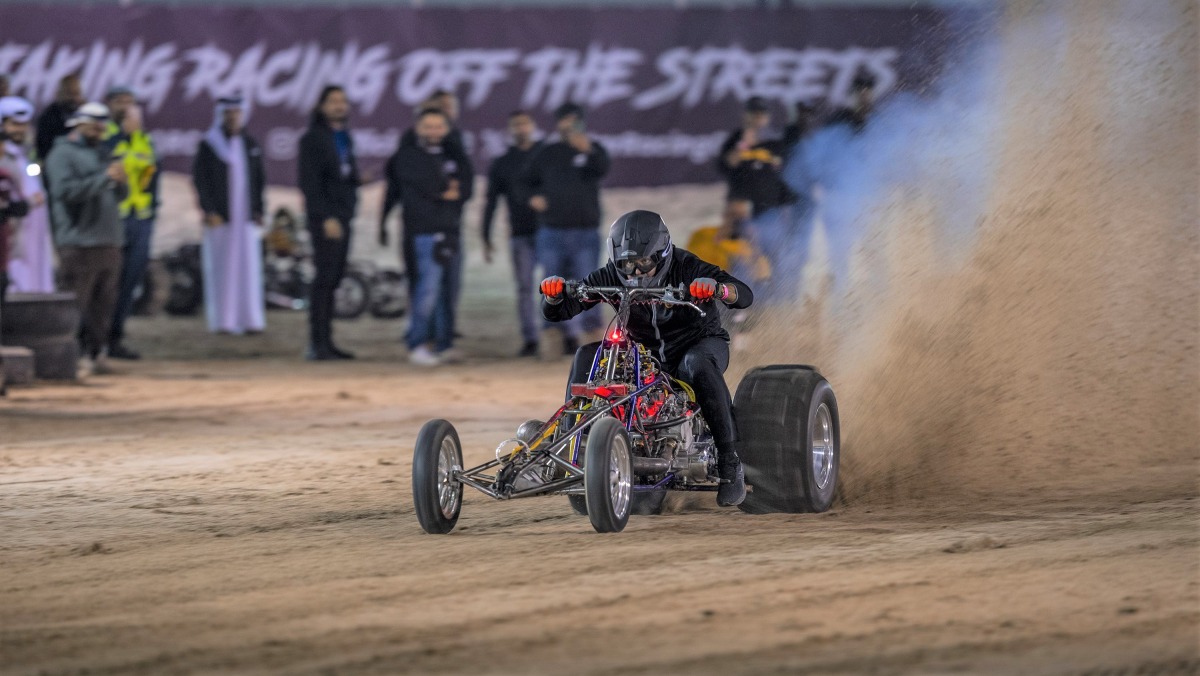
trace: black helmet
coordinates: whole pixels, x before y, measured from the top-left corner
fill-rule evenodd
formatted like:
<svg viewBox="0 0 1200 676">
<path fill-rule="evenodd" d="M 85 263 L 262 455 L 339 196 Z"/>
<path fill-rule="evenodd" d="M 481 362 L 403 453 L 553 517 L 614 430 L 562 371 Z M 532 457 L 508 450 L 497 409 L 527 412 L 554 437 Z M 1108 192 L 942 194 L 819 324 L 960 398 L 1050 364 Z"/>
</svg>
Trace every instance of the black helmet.
<svg viewBox="0 0 1200 676">
<path fill-rule="evenodd" d="M 659 213 L 643 210 L 636 210 L 622 215 L 611 226 L 609 238 L 610 258 L 625 286 L 646 287 L 660 286 L 671 263 L 672 243 L 665 223 Z"/>
</svg>

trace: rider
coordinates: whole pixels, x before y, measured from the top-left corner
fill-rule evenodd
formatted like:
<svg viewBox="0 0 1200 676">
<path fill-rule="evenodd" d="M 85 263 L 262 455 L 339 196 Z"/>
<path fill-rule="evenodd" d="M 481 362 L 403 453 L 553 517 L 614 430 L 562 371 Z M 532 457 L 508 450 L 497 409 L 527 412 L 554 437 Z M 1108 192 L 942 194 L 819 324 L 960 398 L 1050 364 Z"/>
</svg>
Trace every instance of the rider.
<svg viewBox="0 0 1200 676">
<path fill-rule="evenodd" d="M 650 288 L 686 284 L 693 299 L 707 312 L 703 317 L 690 308 L 663 307 L 653 304 L 632 306 L 627 327 L 630 337 L 646 346 L 669 373 L 690 384 L 715 440 L 720 481 L 717 497 L 719 506 L 738 506 L 745 498 L 744 473 L 735 447 L 736 433 L 729 390 L 722 375 L 729 363 L 729 335 L 722 327 L 715 300 L 731 308 L 746 308 L 753 302 L 753 293 L 747 285 L 715 265 L 706 263 L 690 252 L 673 246 L 666 224 L 658 213 L 638 209 L 619 217 L 611 227 L 609 237 L 610 262 L 581 280 L 587 285 Z M 541 282 L 543 316 L 550 321 L 565 321 L 600 303 L 596 300 L 574 298 L 565 293 L 565 279 L 552 275 Z M 599 342 L 581 346 L 575 356 L 571 382 L 585 382 L 599 346 Z"/>
</svg>

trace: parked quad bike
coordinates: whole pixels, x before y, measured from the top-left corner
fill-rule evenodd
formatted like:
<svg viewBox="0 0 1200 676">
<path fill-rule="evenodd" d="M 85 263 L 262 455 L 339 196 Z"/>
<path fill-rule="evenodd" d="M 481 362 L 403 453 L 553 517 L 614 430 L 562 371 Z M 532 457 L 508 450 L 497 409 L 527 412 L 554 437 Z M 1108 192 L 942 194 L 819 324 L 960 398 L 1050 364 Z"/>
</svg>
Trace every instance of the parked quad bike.
<svg viewBox="0 0 1200 676">
<path fill-rule="evenodd" d="M 456 526 L 466 486 L 498 500 L 565 494 L 576 513 L 586 514 L 597 533 L 623 531 L 631 514 L 659 514 L 667 491 L 714 491 L 718 490 L 716 446 L 689 385 L 669 375 L 646 347 L 630 338 L 626 329 L 631 305 L 649 303 L 706 313 L 687 296 L 685 287 L 646 288 L 594 287 L 571 281 L 565 290 L 574 297 L 605 301 L 617 309 L 593 362 L 587 383 L 568 383 L 568 401 L 545 422 L 531 419 L 518 426 L 515 436 L 497 445 L 494 459 L 464 470 L 461 440 L 451 422 L 438 419 L 425 424 L 415 441 L 412 480 L 416 514 L 423 529 L 430 534 L 448 533 Z M 735 407 L 749 492 L 741 508 L 747 512 L 823 512 L 832 505 L 837 485 L 840 445 L 838 409 L 831 385 L 810 366 L 775 365 L 749 371 L 737 389 Z"/>
<path fill-rule="evenodd" d="M 340 319 L 354 319 L 369 311 L 375 318 L 388 319 L 403 317 L 407 308 L 407 293 L 404 275 L 400 270 L 380 269 L 366 261 L 351 261 L 335 294 L 334 317 Z M 307 256 L 268 256 L 264 260 L 264 296 L 268 308 L 303 310 L 307 308 L 309 293 L 315 270 Z M 203 283 L 200 245 L 190 244 L 163 258 L 163 265 L 170 283 L 164 309 L 171 315 L 194 315 L 203 303 Z"/>
</svg>

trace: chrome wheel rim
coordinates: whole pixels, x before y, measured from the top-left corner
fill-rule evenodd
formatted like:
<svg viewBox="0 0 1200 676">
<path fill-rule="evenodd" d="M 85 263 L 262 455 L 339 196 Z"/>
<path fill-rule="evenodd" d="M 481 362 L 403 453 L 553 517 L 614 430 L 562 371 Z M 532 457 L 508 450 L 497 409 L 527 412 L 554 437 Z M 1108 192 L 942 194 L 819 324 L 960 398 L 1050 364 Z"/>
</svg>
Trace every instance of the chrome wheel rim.
<svg viewBox="0 0 1200 676">
<path fill-rule="evenodd" d="M 813 476 L 818 488 L 823 490 L 828 486 L 832 478 L 835 453 L 833 438 L 833 429 L 832 416 L 828 404 L 821 403 L 815 414 L 811 433 L 812 461 Z"/>
<path fill-rule="evenodd" d="M 610 456 L 610 496 L 614 513 L 619 517 L 623 517 L 629 511 L 631 499 L 631 466 L 629 446 L 625 436 L 619 434 L 613 438 Z"/>
<path fill-rule="evenodd" d="M 458 470 L 457 448 L 452 439 L 448 436 L 443 439 L 440 447 L 437 473 L 439 506 L 444 517 L 451 518 L 457 513 L 461 496 L 461 486 L 453 477 L 454 471 Z"/>
</svg>

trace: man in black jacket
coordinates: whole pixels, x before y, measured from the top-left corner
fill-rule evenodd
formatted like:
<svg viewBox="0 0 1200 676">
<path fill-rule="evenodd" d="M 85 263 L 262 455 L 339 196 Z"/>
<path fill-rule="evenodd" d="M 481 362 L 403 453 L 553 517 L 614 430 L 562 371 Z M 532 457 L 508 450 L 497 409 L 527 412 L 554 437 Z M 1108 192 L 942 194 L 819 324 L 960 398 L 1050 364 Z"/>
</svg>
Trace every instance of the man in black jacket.
<svg viewBox="0 0 1200 676">
<path fill-rule="evenodd" d="M 508 124 L 512 142 L 505 154 L 494 160 L 489 170 L 487 198 L 482 220 L 482 234 L 485 260 L 490 264 L 493 259 L 492 225 L 499 200 L 502 196 L 507 206 L 510 226 L 510 252 L 517 289 L 519 323 L 524 343 L 517 356 L 530 357 L 538 355 L 538 325 L 534 310 L 534 270 L 536 263 L 535 235 L 537 215 L 530 206 L 527 193 L 521 178 L 530 159 L 542 146 L 533 139 L 536 129 L 532 116 L 526 111 L 519 110 L 510 114 Z"/>
<path fill-rule="evenodd" d="M 608 173 L 610 162 L 606 148 L 587 136 L 583 108 L 575 103 L 565 103 L 554 112 L 559 139 L 543 146 L 531 159 L 525 175 L 525 182 L 530 195 L 530 205 L 538 215 L 538 230 L 536 236 L 537 259 L 547 274 L 578 278 L 594 268 L 600 257 L 600 238 L 597 230 L 600 224 L 599 182 Z M 577 320 L 563 323 L 564 354 L 573 354 L 578 346 L 578 338 L 585 325 Z"/>
<path fill-rule="evenodd" d="M 752 203 L 754 216 L 794 201 L 796 197 L 784 180 L 782 172 L 788 148 L 787 140 L 767 137 L 767 128 L 770 122 L 768 103 L 760 97 L 752 97 L 746 102 L 742 128 L 733 131 L 722 145 L 718 158 L 718 168 L 727 179 L 728 187 L 727 200 L 748 200 Z"/>
<path fill-rule="evenodd" d="M 730 274 L 673 245 L 666 225 L 657 213 L 641 210 L 626 213 L 612 224 L 609 236 L 610 261 L 582 280 L 590 286 L 627 286 L 649 288 L 686 284 L 693 299 L 708 311 L 703 317 L 688 308 L 664 308 L 654 305 L 636 305 L 631 308 L 627 328 L 631 338 L 647 347 L 667 371 L 693 387 L 698 403 L 712 433 L 717 450 L 720 482 L 717 500 L 722 507 L 740 504 L 745 498 L 744 474 L 736 449 L 736 434 L 730 395 L 722 374 L 729 362 L 729 334 L 722 328 L 715 301 L 736 309 L 749 307 L 754 300 L 750 287 Z M 549 321 L 565 321 L 597 305 L 599 301 L 573 298 L 565 294 L 565 279 L 553 275 L 541 282 L 543 315 Z M 585 382 L 600 343 L 592 343 L 578 349 L 572 369 L 572 383 Z"/>
<path fill-rule="evenodd" d="M 44 164 L 57 138 L 70 132 L 67 123 L 84 101 L 79 73 L 67 75 L 60 80 L 56 100 L 47 107 L 38 118 L 37 123 L 36 141 L 37 159 Z"/>
<path fill-rule="evenodd" d="M 403 225 L 406 236 L 411 237 L 413 266 L 408 271 L 414 278 L 410 325 L 406 340 L 411 362 L 422 366 L 432 366 L 460 358 L 453 348 L 455 314 L 462 272 L 461 223 L 463 205 L 471 196 L 473 185 L 473 170 L 469 159 L 457 143 L 444 143 L 451 129 L 450 120 L 441 110 L 428 109 L 417 115 L 415 142 L 400 146 L 387 173 L 398 183 L 397 190 L 403 197 Z"/>
<path fill-rule="evenodd" d="M 352 140 L 348 127 L 349 103 L 343 88 L 331 85 L 324 88 L 312 114 L 310 126 L 300 140 L 299 155 L 299 186 L 304 196 L 308 230 L 312 241 L 316 271 L 311 290 L 309 313 L 310 329 L 310 344 L 306 357 L 310 360 L 353 359 L 354 355 L 340 349 L 332 341 L 332 324 L 334 294 L 345 272 L 360 181 Z"/>
<path fill-rule="evenodd" d="M 201 209 L 204 213 L 203 274 L 206 315 L 210 331 L 230 334 L 257 333 L 265 329 L 264 296 L 260 231 L 264 210 L 265 176 L 262 153 L 256 141 L 243 129 L 243 102 L 240 97 L 218 99 L 213 125 L 199 145 L 193 164 L 193 178 Z"/>
</svg>

